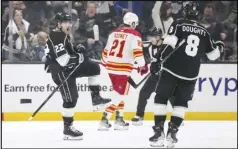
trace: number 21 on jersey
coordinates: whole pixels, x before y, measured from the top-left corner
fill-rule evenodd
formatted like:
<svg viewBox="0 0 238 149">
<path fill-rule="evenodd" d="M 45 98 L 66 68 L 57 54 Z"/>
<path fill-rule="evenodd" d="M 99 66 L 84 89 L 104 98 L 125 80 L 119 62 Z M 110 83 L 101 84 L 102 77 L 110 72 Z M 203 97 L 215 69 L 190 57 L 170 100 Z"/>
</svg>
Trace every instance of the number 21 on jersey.
<svg viewBox="0 0 238 149">
<path fill-rule="evenodd" d="M 187 38 L 187 45 L 185 49 L 185 53 L 189 56 L 193 57 L 197 55 L 198 49 L 198 48 L 200 41 L 199 37 L 195 35 L 189 35 Z"/>
<path fill-rule="evenodd" d="M 119 58 L 122 58 L 123 56 L 122 52 L 123 52 L 124 47 L 125 43 L 125 40 L 120 41 L 120 40 L 117 39 L 113 41 L 113 44 L 109 54 L 109 56 L 114 56 L 114 55 Z"/>
</svg>

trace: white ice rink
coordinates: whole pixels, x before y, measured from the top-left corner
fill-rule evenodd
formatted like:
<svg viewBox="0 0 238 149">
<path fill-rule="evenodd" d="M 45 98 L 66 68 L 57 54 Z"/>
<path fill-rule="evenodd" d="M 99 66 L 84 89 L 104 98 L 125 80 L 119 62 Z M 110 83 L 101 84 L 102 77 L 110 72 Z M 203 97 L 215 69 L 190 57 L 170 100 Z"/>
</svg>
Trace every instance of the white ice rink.
<svg viewBox="0 0 238 149">
<path fill-rule="evenodd" d="M 98 122 L 94 121 L 78 121 L 74 123 L 76 127 L 80 129 L 84 134 L 84 139 L 80 141 L 66 141 L 62 140 L 63 136 L 62 135 L 63 123 L 58 121 L 59 122 L 2 122 L 2 148 L 44 148 L 48 147 L 53 148 L 108 148 L 127 148 L 125 147 L 134 148 L 146 148 L 150 147 L 148 140 L 153 134 L 152 128 L 153 122 L 151 121 L 144 122 L 144 126 L 130 126 L 130 129 L 127 131 L 116 131 L 112 130 L 105 132 L 101 132 L 97 131 Z M 198 121 L 200 122 L 192 121 L 186 121 L 184 126 L 181 127 L 179 132 L 177 136 L 179 140 L 175 148 L 191 147 L 202 148 L 206 147 L 211 148 L 220 148 L 224 147 L 233 148 L 237 148 L 237 121 L 231 121 L 228 122 L 224 121 L 220 122 L 210 121 Z M 165 128 L 167 131 L 167 123 Z"/>
</svg>

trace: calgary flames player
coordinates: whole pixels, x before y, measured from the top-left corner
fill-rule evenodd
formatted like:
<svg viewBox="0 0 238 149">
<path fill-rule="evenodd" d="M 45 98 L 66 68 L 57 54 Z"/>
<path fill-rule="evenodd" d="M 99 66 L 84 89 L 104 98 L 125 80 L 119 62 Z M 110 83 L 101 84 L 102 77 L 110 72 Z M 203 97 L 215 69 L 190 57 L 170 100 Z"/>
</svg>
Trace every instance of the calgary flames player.
<svg viewBox="0 0 238 149">
<path fill-rule="evenodd" d="M 135 61 L 138 66 L 137 70 L 142 76 L 148 72 L 148 67 L 145 62 L 142 49 L 143 47 L 141 38 L 141 34 L 137 31 L 135 29 L 138 24 L 139 20 L 137 15 L 133 13 L 129 12 L 125 14 L 123 19 L 124 27 L 116 30 L 112 32 L 109 36 L 107 44 L 103 52 L 102 61 L 107 70 L 112 83 L 115 94 L 113 97 L 114 99 L 111 105 L 106 108 L 100 123 L 98 130 L 108 130 L 111 126 L 109 120 L 114 112 L 116 110 L 116 118 L 114 128 L 116 130 L 127 130 L 130 123 L 126 123 L 123 118 L 124 100 L 125 99 L 129 89 L 129 84 L 127 81 L 128 75 L 129 77 L 134 67 Z"/>
</svg>

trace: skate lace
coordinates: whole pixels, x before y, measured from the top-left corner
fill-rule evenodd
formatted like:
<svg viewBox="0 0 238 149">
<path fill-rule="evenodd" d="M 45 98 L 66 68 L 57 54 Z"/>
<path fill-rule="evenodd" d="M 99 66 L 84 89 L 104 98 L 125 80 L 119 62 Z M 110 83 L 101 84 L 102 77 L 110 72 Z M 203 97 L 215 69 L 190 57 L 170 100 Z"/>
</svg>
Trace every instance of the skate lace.
<svg viewBox="0 0 238 149">
<path fill-rule="evenodd" d="M 125 124 L 126 123 L 123 118 L 122 119 L 121 117 L 117 119 L 117 122 L 121 124 Z"/>
<path fill-rule="evenodd" d="M 80 131 L 76 130 L 77 129 L 73 126 L 68 127 L 72 130 L 71 131 L 79 133 L 78 132 Z"/>
</svg>

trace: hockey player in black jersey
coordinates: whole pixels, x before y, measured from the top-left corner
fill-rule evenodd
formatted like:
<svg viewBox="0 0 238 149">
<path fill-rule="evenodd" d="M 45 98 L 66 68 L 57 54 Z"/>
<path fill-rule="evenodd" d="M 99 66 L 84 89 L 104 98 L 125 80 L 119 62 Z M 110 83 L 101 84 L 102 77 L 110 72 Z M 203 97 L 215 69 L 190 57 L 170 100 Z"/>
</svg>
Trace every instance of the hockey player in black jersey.
<svg viewBox="0 0 238 149">
<path fill-rule="evenodd" d="M 151 75 L 146 81 L 140 91 L 139 96 L 137 107 L 136 116 L 132 118 L 132 124 L 136 126 L 139 126 L 143 124 L 143 120 L 144 116 L 145 108 L 147 104 L 147 101 L 150 97 L 153 92 L 154 92 L 156 84 L 158 80 L 158 76 L 156 75 Z M 146 63 L 146 64 L 150 64 L 156 57 L 156 55 L 160 49 L 160 45 L 162 44 L 163 39 L 161 38 L 162 36 L 162 32 L 161 30 L 154 27 L 148 31 L 148 36 L 147 38 L 148 42 L 145 42 L 143 46 L 143 50 Z M 172 98 L 169 98 L 169 102 L 173 105 L 174 97 L 170 97 Z"/>
<path fill-rule="evenodd" d="M 157 61 L 151 64 L 151 74 L 157 74 L 160 70 L 160 80 L 158 83 L 158 87 L 156 91 L 156 95 L 154 101 L 154 119 L 155 125 L 153 126 L 154 134 L 149 140 L 152 146 L 164 146 L 165 137 L 164 130 L 164 125 L 166 118 L 167 113 L 166 106 L 167 102 L 169 98 L 174 91 L 175 98 L 174 107 L 172 113 L 171 119 L 168 125 L 168 130 L 166 136 L 167 143 L 168 147 L 173 147 L 178 140 L 176 135 L 182 122 L 184 118 L 185 112 L 188 106 L 188 101 L 193 96 L 195 84 L 199 73 L 200 65 L 200 60 L 201 56 L 205 54 L 211 60 L 215 60 L 220 57 L 220 52 L 224 48 L 224 44 L 220 41 L 214 42 L 211 37 L 207 30 L 197 22 L 199 13 L 199 5 L 195 2 L 191 2 L 184 7 L 184 12 L 186 19 L 178 22 L 173 22 L 168 31 L 168 35 L 164 39 L 161 49 L 157 57 Z M 176 48 L 177 50 L 161 65 L 161 61 L 166 57 L 178 46 L 181 41 L 185 41 L 180 47 Z"/>
<path fill-rule="evenodd" d="M 73 127 L 74 115 L 74 109 L 76 105 L 79 96 L 77 91 L 76 78 L 81 77 L 88 77 L 89 88 L 91 92 L 92 99 L 93 105 L 105 104 L 110 102 L 110 99 L 105 99 L 100 96 L 100 89 L 99 82 L 96 77 L 100 74 L 100 68 L 98 64 L 92 62 L 81 52 L 85 51 L 84 45 L 78 45 L 75 49 L 70 41 L 70 37 L 68 31 L 70 26 L 71 18 L 68 14 L 64 13 L 58 13 L 55 17 L 56 23 L 57 21 L 57 26 L 54 30 L 50 32 L 49 37 L 47 44 L 49 51 L 46 62 L 45 67 L 46 71 L 51 73 L 53 81 L 58 85 L 64 80 L 77 65 L 79 65 L 75 71 L 72 75 L 63 85 L 60 89 L 61 94 L 63 99 L 63 110 L 62 114 L 64 125 L 64 129 L 63 134 L 66 136 L 63 138 L 67 140 L 70 139 L 82 140 L 83 133 L 77 130 Z M 87 100 L 86 98 L 82 100 Z"/>
<path fill-rule="evenodd" d="M 146 81 L 140 91 L 139 96 L 137 107 L 136 116 L 132 118 L 132 124 L 137 126 L 142 125 L 142 123 L 144 116 L 145 108 L 147 104 L 147 100 L 148 100 L 152 92 L 154 91 L 156 83 L 158 79 L 159 78 L 154 75 L 151 75 Z M 146 63 L 146 64 L 150 64 L 153 61 L 154 57 L 159 49 L 162 40 L 161 39 L 162 32 L 161 30 L 154 27 L 148 31 L 148 35 L 147 38 L 148 42 L 143 43 L 143 51 Z"/>
</svg>

